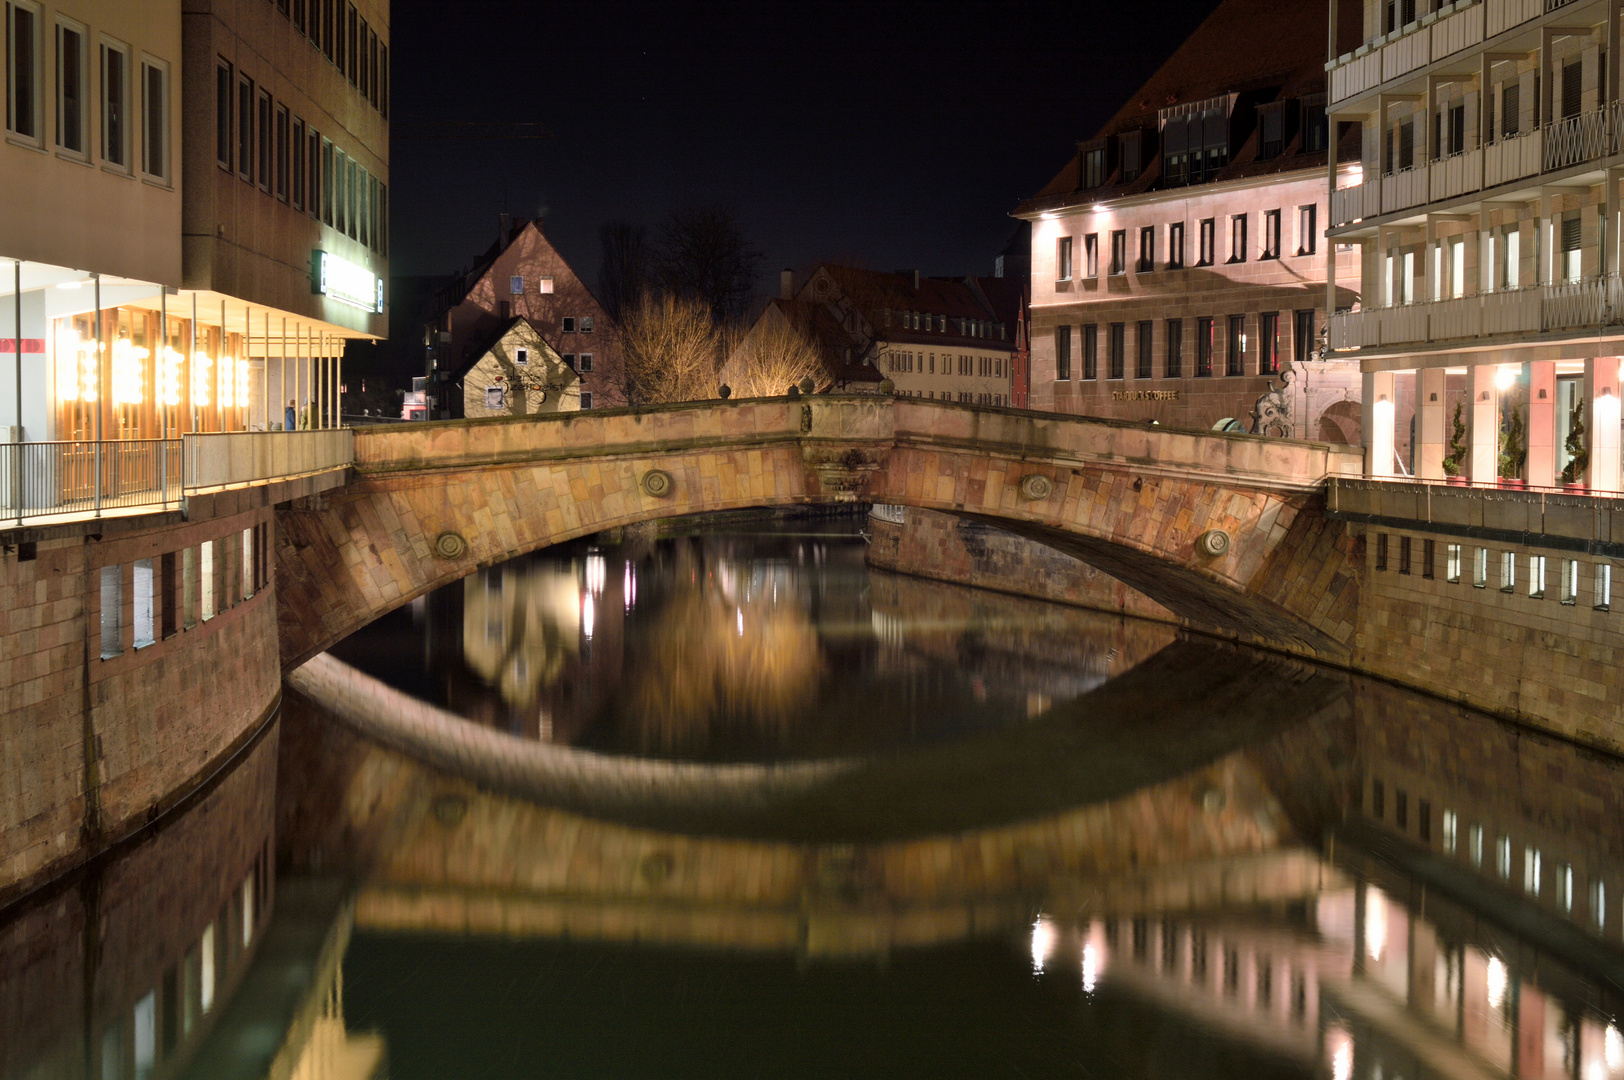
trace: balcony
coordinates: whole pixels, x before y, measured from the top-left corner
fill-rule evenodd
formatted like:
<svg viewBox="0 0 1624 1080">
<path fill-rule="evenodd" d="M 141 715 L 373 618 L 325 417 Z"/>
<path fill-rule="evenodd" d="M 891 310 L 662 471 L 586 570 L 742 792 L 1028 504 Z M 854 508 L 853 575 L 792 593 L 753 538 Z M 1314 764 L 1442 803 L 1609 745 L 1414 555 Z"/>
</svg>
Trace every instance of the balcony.
<svg viewBox="0 0 1624 1080">
<path fill-rule="evenodd" d="M 178 509 L 183 499 L 204 492 L 259 486 L 346 468 L 353 462 L 353 432 L 346 428 L 304 431 L 188 434 L 176 439 L 0 443 L 0 525 L 58 521 Z"/>
<path fill-rule="evenodd" d="M 1474 149 L 1432 162 L 1428 167 L 1429 179 L 1429 201 L 1438 201 L 1479 190 L 1482 184 L 1483 168 L 1481 149 Z"/>
<path fill-rule="evenodd" d="M 1624 316 L 1624 279 L 1611 275 L 1577 282 L 1548 284 L 1523 289 L 1384 308 L 1372 308 L 1333 316 L 1329 330 L 1332 350 L 1345 351 L 1367 348 L 1418 346 L 1516 334 L 1523 335 L 1597 329 L 1618 323 Z"/>
<path fill-rule="evenodd" d="M 1543 164 L 1544 129 L 1536 129 L 1523 135 L 1500 139 L 1484 148 L 1484 187 L 1488 188 L 1538 174 Z"/>
<path fill-rule="evenodd" d="M 1422 205 L 1428 201 L 1429 195 L 1428 170 L 1423 166 L 1383 175 L 1381 179 L 1381 205 L 1383 214 Z"/>
<path fill-rule="evenodd" d="M 1346 54 L 1329 65 L 1329 102 L 1335 104 L 1471 48 L 1488 39 L 1564 5 L 1569 0 L 1457 0 L 1433 14 L 1379 38 L 1351 54 Z"/>
</svg>

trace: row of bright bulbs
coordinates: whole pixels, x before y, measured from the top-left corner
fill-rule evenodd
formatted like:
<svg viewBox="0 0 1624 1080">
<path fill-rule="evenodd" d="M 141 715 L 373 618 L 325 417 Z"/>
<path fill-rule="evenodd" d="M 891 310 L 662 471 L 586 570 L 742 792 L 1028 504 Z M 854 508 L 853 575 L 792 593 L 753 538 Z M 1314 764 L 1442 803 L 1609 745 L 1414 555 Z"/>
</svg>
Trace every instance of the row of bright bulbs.
<svg viewBox="0 0 1624 1080">
<path fill-rule="evenodd" d="M 244 407 L 249 404 L 250 371 L 247 359 L 223 358 L 218 380 L 213 370 L 215 361 L 206 352 L 198 351 L 192 355 L 192 405 L 208 408 L 217 388 L 220 408 Z M 61 400 L 95 402 L 99 395 L 96 343 L 67 328 L 58 333 L 57 350 L 59 369 L 66 377 L 58 380 Z M 152 351 L 121 337 L 111 344 L 111 395 L 114 405 L 138 405 L 145 401 L 146 384 L 145 368 Z M 157 403 L 170 407 L 180 405 L 185 355 L 167 346 L 161 351 L 156 369 Z"/>
</svg>

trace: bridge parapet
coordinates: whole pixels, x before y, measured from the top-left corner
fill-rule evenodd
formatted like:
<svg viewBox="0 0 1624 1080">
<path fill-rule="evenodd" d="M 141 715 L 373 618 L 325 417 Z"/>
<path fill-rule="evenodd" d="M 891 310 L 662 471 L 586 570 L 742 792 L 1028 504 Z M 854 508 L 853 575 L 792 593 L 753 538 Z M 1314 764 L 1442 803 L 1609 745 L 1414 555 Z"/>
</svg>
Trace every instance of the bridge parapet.
<svg viewBox="0 0 1624 1080">
<path fill-rule="evenodd" d="M 1505 488 L 1386 480 L 1337 476 L 1330 482 L 1327 494 L 1327 514 L 1334 519 L 1467 538 L 1624 558 L 1624 497 L 1598 497 L 1584 493 L 1547 489 Z"/>
</svg>

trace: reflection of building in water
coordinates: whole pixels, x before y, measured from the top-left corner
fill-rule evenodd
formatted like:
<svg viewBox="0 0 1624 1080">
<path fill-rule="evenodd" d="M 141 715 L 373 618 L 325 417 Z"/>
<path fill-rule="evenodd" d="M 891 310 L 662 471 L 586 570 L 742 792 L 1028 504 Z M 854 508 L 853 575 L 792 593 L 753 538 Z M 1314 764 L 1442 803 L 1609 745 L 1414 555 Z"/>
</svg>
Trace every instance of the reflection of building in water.
<svg viewBox="0 0 1624 1080">
<path fill-rule="evenodd" d="M 275 893 L 272 851 L 277 744 L 274 725 L 241 762 L 195 805 L 72 885 L 30 904 L 0 928 L 0 1078 L 96 1077 L 105 1080 L 170 1077 L 184 1067 L 233 997 L 258 948 Z"/>
</svg>

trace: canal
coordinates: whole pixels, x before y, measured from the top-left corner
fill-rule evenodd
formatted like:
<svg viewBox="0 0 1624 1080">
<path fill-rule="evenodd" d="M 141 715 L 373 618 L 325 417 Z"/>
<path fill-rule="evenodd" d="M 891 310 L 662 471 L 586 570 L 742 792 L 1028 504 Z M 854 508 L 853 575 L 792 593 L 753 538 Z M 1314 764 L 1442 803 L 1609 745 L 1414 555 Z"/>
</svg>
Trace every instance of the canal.
<svg viewBox="0 0 1624 1080">
<path fill-rule="evenodd" d="M 1624 785 L 1620 762 L 1396 687 L 1146 622 L 867 569 L 862 517 L 664 524 L 657 535 L 598 537 L 491 567 L 394 611 L 331 650 L 322 670 L 206 789 L 125 846 L 11 909 L 0 924 L 0 1080 L 74 1078 L 815 1077 L 1624 1078 Z"/>
</svg>

